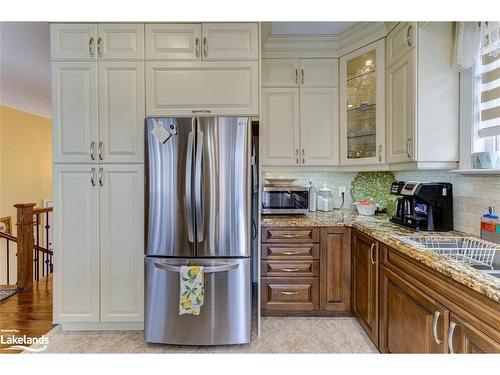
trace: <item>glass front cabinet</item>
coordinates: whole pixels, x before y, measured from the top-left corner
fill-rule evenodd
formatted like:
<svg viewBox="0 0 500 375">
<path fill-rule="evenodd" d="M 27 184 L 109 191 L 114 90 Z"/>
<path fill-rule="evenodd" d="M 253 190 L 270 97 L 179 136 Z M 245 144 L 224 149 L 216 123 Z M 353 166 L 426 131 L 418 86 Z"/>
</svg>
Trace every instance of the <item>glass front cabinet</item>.
<svg viewBox="0 0 500 375">
<path fill-rule="evenodd" d="M 383 39 L 348 54 L 340 58 L 340 159 L 341 165 L 376 165 L 385 163 L 385 149 L 384 145 L 385 135 L 384 103 L 385 73 L 385 45 Z"/>
</svg>

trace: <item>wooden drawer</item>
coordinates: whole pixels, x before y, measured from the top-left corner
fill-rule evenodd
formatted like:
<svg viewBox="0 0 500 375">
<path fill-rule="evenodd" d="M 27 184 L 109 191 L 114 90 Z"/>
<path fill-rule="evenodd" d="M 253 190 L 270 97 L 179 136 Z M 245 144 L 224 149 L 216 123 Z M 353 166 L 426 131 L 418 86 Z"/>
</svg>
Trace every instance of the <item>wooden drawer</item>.
<svg viewBox="0 0 500 375">
<path fill-rule="evenodd" d="M 288 277 L 292 276 L 297 277 L 308 277 L 319 276 L 319 261 L 300 261 L 278 260 L 263 260 L 261 270 L 263 276 L 275 276 Z"/>
<path fill-rule="evenodd" d="M 288 242 L 292 243 L 315 242 L 319 242 L 319 229 L 311 227 L 267 227 L 262 229 L 262 242 Z"/>
<path fill-rule="evenodd" d="M 305 311 L 317 310 L 319 307 L 319 282 L 318 278 L 272 278 L 264 277 L 261 284 L 262 286 L 262 308 L 265 310 L 275 310 L 292 311 L 296 310 Z"/>
<path fill-rule="evenodd" d="M 267 244 L 263 243 L 261 247 L 262 255 L 262 259 L 283 259 L 304 260 L 308 260 L 319 259 L 319 245 L 311 243 L 297 244 Z"/>
</svg>

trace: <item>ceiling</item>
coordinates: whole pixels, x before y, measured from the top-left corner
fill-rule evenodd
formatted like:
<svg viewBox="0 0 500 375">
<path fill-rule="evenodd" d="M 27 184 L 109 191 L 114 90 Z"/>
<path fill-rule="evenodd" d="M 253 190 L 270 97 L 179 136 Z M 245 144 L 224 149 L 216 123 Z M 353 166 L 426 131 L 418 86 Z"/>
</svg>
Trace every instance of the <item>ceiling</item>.
<svg viewBox="0 0 500 375">
<path fill-rule="evenodd" d="M 0 104 L 1 104 L 45 117 L 51 118 L 51 81 L 49 24 L 45 22 L 0 22 Z"/>
<path fill-rule="evenodd" d="M 276 35 L 330 35 L 337 34 L 358 23 L 359 22 L 272 22 L 271 29 L 271 34 Z"/>
</svg>

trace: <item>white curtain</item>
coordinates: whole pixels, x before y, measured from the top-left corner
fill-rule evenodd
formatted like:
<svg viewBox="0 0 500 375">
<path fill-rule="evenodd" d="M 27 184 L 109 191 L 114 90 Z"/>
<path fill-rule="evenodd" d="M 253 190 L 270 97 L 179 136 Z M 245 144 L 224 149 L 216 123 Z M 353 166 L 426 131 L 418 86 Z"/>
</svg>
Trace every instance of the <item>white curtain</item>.
<svg viewBox="0 0 500 375">
<path fill-rule="evenodd" d="M 479 57 L 484 55 L 495 56 L 500 53 L 500 22 L 485 21 L 483 22 L 457 22 L 456 33 L 456 46 L 455 50 L 456 60 L 456 64 L 459 71 L 471 68 L 476 62 Z"/>
</svg>

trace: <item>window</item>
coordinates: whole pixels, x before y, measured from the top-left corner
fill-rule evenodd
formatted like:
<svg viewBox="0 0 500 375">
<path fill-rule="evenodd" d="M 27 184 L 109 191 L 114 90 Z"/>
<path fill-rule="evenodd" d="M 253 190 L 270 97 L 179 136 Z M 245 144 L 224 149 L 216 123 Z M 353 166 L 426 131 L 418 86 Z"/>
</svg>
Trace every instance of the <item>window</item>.
<svg viewBox="0 0 500 375">
<path fill-rule="evenodd" d="M 474 99 L 475 103 L 474 108 L 474 131 L 477 135 L 474 144 L 473 152 L 488 151 L 500 151 L 500 54 L 494 55 L 486 54 L 478 58 L 474 68 L 475 72 L 474 83 Z"/>
</svg>

